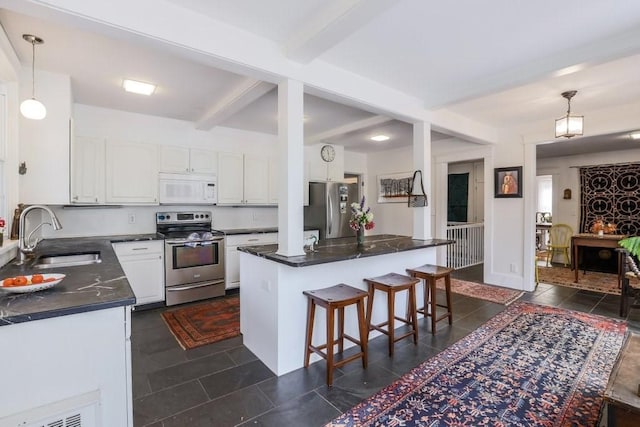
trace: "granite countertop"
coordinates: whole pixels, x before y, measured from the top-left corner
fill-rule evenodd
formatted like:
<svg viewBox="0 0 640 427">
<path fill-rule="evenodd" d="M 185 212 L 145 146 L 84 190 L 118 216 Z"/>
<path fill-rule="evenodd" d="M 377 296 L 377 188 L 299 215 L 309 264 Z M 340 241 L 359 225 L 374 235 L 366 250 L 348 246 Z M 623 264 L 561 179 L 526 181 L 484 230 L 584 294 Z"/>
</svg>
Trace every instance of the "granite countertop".
<svg viewBox="0 0 640 427">
<path fill-rule="evenodd" d="M 226 229 L 217 229 L 216 231 L 222 232 L 226 235 L 230 235 L 245 234 L 271 233 L 278 232 L 278 227 L 263 227 L 261 228 L 248 228 Z M 313 227 L 304 227 L 304 231 L 317 230 L 317 228 Z"/>
<path fill-rule="evenodd" d="M 451 244 L 454 241 L 443 239 L 418 240 L 405 236 L 383 234 L 385 235 L 366 236 L 363 248 L 358 248 L 354 237 L 321 240 L 315 248 L 315 252 L 308 252 L 304 255 L 287 257 L 276 254 L 277 245 L 245 246 L 237 248 L 241 251 L 294 267 L 300 267 L 380 255 Z"/>
<path fill-rule="evenodd" d="M 262 228 L 248 228 L 226 229 L 219 229 L 216 231 L 220 231 L 227 235 L 248 234 L 261 233 L 259 234 L 265 233 L 269 233 L 278 232 L 278 227 L 264 227 Z"/>
<path fill-rule="evenodd" d="M 102 261 L 96 264 L 68 267 L 59 267 L 47 269 L 36 269 L 32 267 L 32 260 L 27 261 L 25 265 L 17 266 L 11 262 L 0 269 L 0 280 L 19 275 L 62 273 L 66 275 L 63 281 L 52 288 L 32 293 L 10 293 L 0 287 L 0 326 L 85 312 L 135 304 L 135 297 L 110 243 L 147 240 L 163 240 L 160 236 L 153 234 L 144 235 L 127 235 L 53 239 L 46 239 L 39 243 L 35 253 L 36 257 L 44 254 L 48 255 L 91 252 L 100 252 Z"/>
</svg>

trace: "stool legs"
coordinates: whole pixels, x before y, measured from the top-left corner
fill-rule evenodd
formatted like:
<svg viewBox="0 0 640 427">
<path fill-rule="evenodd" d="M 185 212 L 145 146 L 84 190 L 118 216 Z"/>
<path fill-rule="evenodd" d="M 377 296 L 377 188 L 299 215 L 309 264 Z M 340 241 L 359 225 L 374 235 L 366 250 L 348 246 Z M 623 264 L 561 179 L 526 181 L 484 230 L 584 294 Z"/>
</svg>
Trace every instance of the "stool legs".
<svg viewBox="0 0 640 427">
<path fill-rule="evenodd" d="M 307 320 L 305 343 L 305 353 L 304 368 L 309 367 L 311 352 L 314 352 L 326 360 L 327 369 L 326 374 L 327 385 L 331 386 L 335 369 L 358 358 L 362 358 L 363 367 L 366 368 L 368 363 L 367 342 L 367 326 L 365 322 L 365 315 L 364 300 L 368 294 L 364 291 L 344 284 L 340 284 L 332 287 L 302 292 L 308 297 Z M 312 345 L 316 305 L 323 307 L 326 312 L 326 343 L 316 346 Z M 356 305 L 358 324 L 359 340 L 345 334 L 345 306 Z M 345 338 L 360 347 L 360 351 L 339 361 L 335 361 L 334 346 L 338 343 L 338 352 L 343 354 Z M 336 323 L 336 310 L 337 312 L 337 326 Z M 338 331 L 336 336 L 336 326 Z"/>
<path fill-rule="evenodd" d="M 416 310 L 426 317 L 429 316 L 431 321 L 431 332 L 435 335 L 437 322 L 446 318 L 451 326 L 453 322 L 452 309 L 451 284 L 451 273 L 454 269 L 428 264 L 412 269 L 407 269 L 407 271 L 412 277 L 422 279 L 424 284 L 424 304 L 422 308 Z M 446 305 L 438 304 L 437 299 L 437 280 L 444 279 L 445 285 Z M 437 312 L 437 307 L 445 308 L 446 312 L 438 317 Z"/>
<path fill-rule="evenodd" d="M 311 353 L 311 339 L 313 334 L 313 330 L 315 315 L 315 303 L 312 299 L 308 299 L 307 316 L 307 329 L 305 341 L 305 358 L 304 367 L 306 368 L 309 366 Z"/>
<path fill-rule="evenodd" d="M 389 355 L 393 356 L 395 342 L 412 334 L 415 345 L 418 341 L 418 334 L 416 304 L 415 284 L 397 289 L 381 286 L 377 289 L 375 281 L 368 281 L 369 297 L 367 303 L 367 310 L 366 319 L 368 331 L 377 330 L 388 336 L 388 345 Z M 373 302 L 376 289 L 387 293 L 387 321 L 379 324 L 373 324 L 372 321 Z M 395 315 L 395 301 L 396 293 L 404 290 L 408 291 L 407 302 L 408 310 L 407 308 L 406 319 Z M 396 338 L 395 329 L 395 321 L 396 319 L 408 324 L 413 330 Z M 381 327 L 387 326 L 386 330 Z"/>
<path fill-rule="evenodd" d="M 326 344 L 326 356 L 327 372 L 326 370 L 327 378 L 327 383 L 330 387 L 332 384 L 333 373 L 334 367 L 334 354 L 333 352 L 334 340 L 333 336 L 334 332 L 334 309 L 328 308 L 324 311 L 326 311 Z"/>
</svg>

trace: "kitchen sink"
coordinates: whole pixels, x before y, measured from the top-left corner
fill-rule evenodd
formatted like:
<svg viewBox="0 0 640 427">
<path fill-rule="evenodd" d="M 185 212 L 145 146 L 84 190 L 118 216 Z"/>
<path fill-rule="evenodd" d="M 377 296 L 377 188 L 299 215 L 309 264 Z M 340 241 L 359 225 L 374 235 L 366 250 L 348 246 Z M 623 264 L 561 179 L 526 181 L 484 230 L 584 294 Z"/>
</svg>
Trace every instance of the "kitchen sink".
<svg viewBox="0 0 640 427">
<path fill-rule="evenodd" d="M 99 252 L 89 252 L 85 253 L 64 254 L 54 255 L 42 255 L 35 260 L 33 267 L 39 269 L 43 269 L 61 267 L 66 267 L 87 265 L 100 263 L 102 260 Z"/>
</svg>

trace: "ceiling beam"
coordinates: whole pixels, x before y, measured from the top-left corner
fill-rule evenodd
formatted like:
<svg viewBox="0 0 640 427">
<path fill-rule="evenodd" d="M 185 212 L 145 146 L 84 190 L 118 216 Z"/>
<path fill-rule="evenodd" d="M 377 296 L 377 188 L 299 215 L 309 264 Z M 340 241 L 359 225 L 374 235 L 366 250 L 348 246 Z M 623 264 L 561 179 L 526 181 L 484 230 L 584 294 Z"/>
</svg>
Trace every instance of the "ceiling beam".
<svg viewBox="0 0 640 427">
<path fill-rule="evenodd" d="M 220 124 L 225 120 L 241 110 L 274 88 L 274 84 L 268 83 L 250 78 L 246 78 L 230 90 L 228 94 L 224 97 L 199 120 L 196 123 L 196 129 L 201 130 L 210 130 L 214 127 Z"/>
<path fill-rule="evenodd" d="M 305 144 L 314 144 L 333 137 L 382 124 L 392 120 L 391 118 L 383 116 L 375 116 L 361 120 L 344 125 L 315 134 L 305 138 Z"/>
<path fill-rule="evenodd" d="M 327 7 L 320 11 L 311 19 L 305 22 L 301 30 L 293 35 L 285 44 L 286 56 L 295 61 L 306 64 L 310 62 L 335 45 L 349 36 L 386 10 L 395 5 L 395 1 L 383 0 L 339 0 L 333 2 Z"/>
</svg>

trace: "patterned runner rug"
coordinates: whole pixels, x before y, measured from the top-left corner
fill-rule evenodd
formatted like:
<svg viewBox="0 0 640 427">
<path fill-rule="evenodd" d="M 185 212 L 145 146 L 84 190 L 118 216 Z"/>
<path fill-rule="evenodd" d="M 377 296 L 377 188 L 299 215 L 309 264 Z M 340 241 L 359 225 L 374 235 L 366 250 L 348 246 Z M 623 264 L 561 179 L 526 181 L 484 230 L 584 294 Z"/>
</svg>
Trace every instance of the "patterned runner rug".
<svg viewBox="0 0 640 427">
<path fill-rule="evenodd" d="M 524 292 L 496 286 L 480 284 L 478 283 L 452 278 L 451 283 L 452 292 L 455 293 L 480 299 L 486 300 L 505 305 L 508 305 L 512 303 L 522 296 Z M 444 290 L 444 281 L 440 279 L 437 283 L 437 288 Z"/>
<path fill-rule="evenodd" d="M 552 284 L 581 289 L 604 293 L 618 295 L 620 294 L 617 281 L 617 275 L 615 274 L 587 271 L 585 275 L 581 270 L 579 273 L 579 283 L 574 282 L 575 276 L 574 271 L 567 267 L 548 267 L 538 266 L 539 282 L 543 283 Z"/>
<path fill-rule="evenodd" d="M 186 350 L 240 335 L 240 315 L 239 296 L 235 295 L 230 297 L 217 299 L 203 303 L 163 312 L 162 317 L 182 348 Z"/>
<path fill-rule="evenodd" d="M 383 426 L 592 426 L 597 424 L 607 382 L 625 338 L 626 322 L 594 315 L 528 303 L 517 302 L 469 335 L 420 365 L 396 381 L 329 423 L 330 427 Z"/>
</svg>

